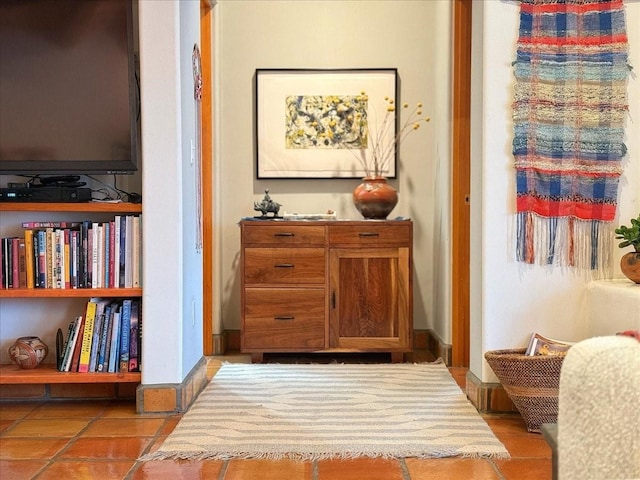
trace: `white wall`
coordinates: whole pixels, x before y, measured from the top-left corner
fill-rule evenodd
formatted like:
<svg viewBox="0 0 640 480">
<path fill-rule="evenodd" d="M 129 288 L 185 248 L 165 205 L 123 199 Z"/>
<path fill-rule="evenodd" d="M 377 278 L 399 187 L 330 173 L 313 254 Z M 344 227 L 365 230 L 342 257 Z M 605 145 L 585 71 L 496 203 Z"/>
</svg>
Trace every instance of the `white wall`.
<svg viewBox="0 0 640 480">
<path fill-rule="evenodd" d="M 240 241 L 237 223 L 242 217 L 254 215 L 253 202 L 262 198 L 265 188 L 269 188 L 272 198 L 284 205 L 283 210 L 309 213 L 335 210 L 340 218 L 361 218 L 353 205 L 351 195 L 359 180 L 354 179 L 292 180 L 256 180 L 253 123 L 253 76 L 256 68 L 377 68 L 396 67 L 399 73 L 402 100 L 411 104 L 420 100 L 432 121 L 402 144 L 398 179 L 392 182 L 399 192 L 399 203 L 389 218 L 406 215 L 414 220 L 414 323 L 416 328 L 435 327 L 446 341 L 450 337 L 448 264 L 450 157 L 450 111 L 451 3 L 447 0 L 425 1 L 302 1 L 220 0 L 216 7 L 215 41 L 216 109 L 215 129 L 216 195 L 214 230 L 217 234 L 216 263 L 219 267 L 217 286 L 220 290 L 213 333 L 240 328 L 240 294 L 238 265 Z"/>
<path fill-rule="evenodd" d="M 513 239 L 511 223 L 515 209 L 515 188 L 511 143 L 513 132 L 511 109 L 513 86 L 512 62 L 514 58 L 519 24 L 519 2 L 490 1 L 474 3 L 474 86 L 473 90 L 472 191 L 473 207 L 471 237 L 472 248 L 471 371 L 484 381 L 496 381 L 482 354 L 488 350 L 524 347 L 532 330 L 552 337 L 575 341 L 585 338 L 588 315 L 586 276 L 554 267 L 524 265 L 513 260 Z M 618 223 L 628 224 L 630 218 L 638 216 L 640 206 L 640 79 L 632 73 L 628 86 L 630 108 L 626 134 L 629 153 L 619 191 Z M 640 65 L 640 2 L 630 0 L 626 5 L 631 65 L 638 69 Z M 619 258 L 624 252 L 615 246 L 615 277 L 622 277 L 619 267 Z M 631 317 L 634 312 L 620 312 Z"/>
<path fill-rule="evenodd" d="M 195 170 L 191 160 L 190 140 L 196 137 L 191 60 L 193 45 L 199 41 L 199 0 L 168 1 L 164 0 L 142 0 L 139 5 L 140 23 L 142 122 L 144 219 L 143 223 L 144 247 L 144 263 L 143 384 L 177 383 L 182 381 L 202 355 L 202 259 L 195 246 Z"/>
</svg>

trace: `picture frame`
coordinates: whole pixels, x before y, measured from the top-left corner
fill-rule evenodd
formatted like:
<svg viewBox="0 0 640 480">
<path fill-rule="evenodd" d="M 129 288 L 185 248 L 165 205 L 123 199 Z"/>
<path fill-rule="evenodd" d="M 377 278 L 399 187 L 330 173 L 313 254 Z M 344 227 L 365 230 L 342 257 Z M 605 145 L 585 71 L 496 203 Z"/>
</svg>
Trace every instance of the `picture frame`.
<svg viewBox="0 0 640 480">
<path fill-rule="evenodd" d="M 395 112 L 392 121 L 385 129 L 380 129 L 390 101 L 396 103 L 398 91 L 398 76 L 396 67 L 375 69 L 255 69 L 255 131 L 256 175 L 257 179 L 348 178 L 363 178 L 366 173 L 361 157 L 366 151 L 366 135 L 362 133 L 366 127 L 370 137 L 377 133 L 386 144 L 393 148 L 391 159 L 383 173 L 386 178 L 396 178 L 397 154 L 394 141 L 398 127 Z"/>
</svg>

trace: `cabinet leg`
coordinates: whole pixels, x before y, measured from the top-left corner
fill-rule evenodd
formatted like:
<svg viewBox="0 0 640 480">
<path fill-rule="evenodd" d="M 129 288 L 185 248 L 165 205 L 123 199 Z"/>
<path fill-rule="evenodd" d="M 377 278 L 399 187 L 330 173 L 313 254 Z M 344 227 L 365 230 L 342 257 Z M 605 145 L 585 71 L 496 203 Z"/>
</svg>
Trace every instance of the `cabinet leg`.
<svg viewBox="0 0 640 480">
<path fill-rule="evenodd" d="M 403 363 L 404 359 L 404 353 L 402 352 L 391 352 L 391 362 L 394 363 Z"/>
<path fill-rule="evenodd" d="M 263 352 L 252 352 L 251 355 L 251 362 L 254 363 L 262 363 L 263 361 Z"/>
</svg>

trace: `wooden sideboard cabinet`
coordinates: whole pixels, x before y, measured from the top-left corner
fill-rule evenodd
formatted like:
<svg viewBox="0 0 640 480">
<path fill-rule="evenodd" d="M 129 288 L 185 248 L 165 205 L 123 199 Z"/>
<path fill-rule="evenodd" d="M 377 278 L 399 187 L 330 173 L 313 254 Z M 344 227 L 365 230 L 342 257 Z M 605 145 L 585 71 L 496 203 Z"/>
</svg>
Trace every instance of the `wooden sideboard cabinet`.
<svg viewBox="0 0 640 480">
<path fill-rule="evenodd" d="M 360 221 L 345 220 L 325 221 L 243 220 L 241 224 L 241 306 L 242 312 L 241 351 L 251 353 L 253 362 L 261 362 L 265 352 L 391 352 L 392 361 L 402 361 L 404 353 L 412 350 L 412 222 L 408 220 Z"/>
</svg>

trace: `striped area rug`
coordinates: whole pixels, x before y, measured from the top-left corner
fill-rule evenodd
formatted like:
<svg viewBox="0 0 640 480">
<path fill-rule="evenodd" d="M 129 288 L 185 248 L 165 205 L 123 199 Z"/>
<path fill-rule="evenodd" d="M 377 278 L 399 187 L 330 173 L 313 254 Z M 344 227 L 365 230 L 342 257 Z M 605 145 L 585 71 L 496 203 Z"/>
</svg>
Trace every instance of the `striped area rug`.
<svg viewBox="0 0 640 480">
<path fill-rule="evenodd" d="M 315 460 L 327 458 L 382 457 L 445 457 L 454 456 L 508 458 L 508 453 L 457 385 L 444 363 L 410 364 L 224 364 L 158 450 L 140 458 L 144 460 L 172 458 L 176 459 L 287 458 L 302 460 Z"/>
</svg>

